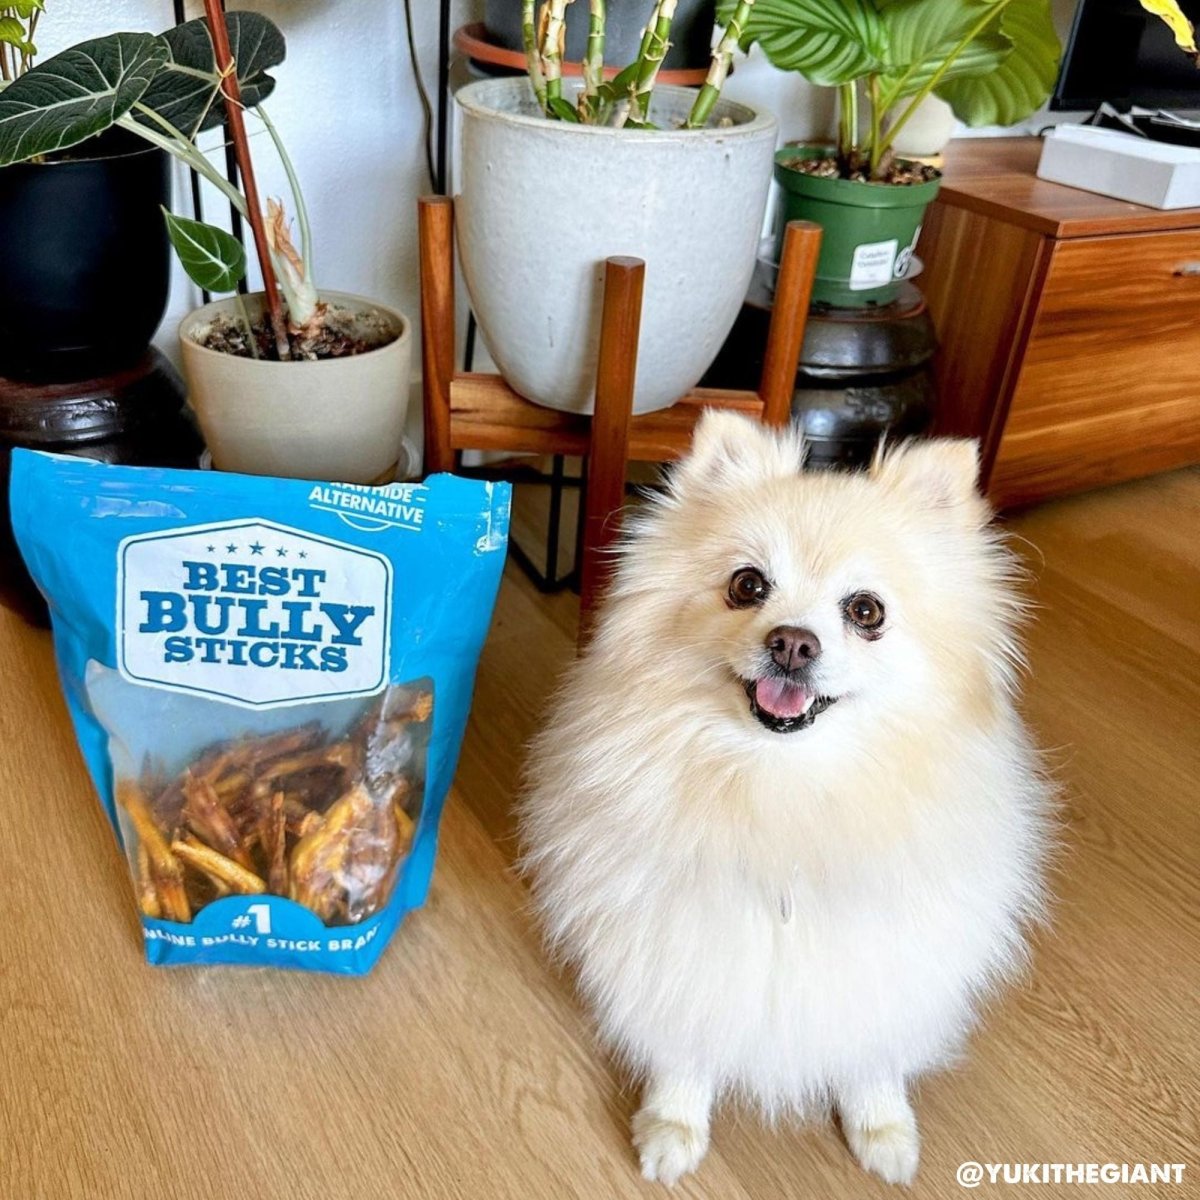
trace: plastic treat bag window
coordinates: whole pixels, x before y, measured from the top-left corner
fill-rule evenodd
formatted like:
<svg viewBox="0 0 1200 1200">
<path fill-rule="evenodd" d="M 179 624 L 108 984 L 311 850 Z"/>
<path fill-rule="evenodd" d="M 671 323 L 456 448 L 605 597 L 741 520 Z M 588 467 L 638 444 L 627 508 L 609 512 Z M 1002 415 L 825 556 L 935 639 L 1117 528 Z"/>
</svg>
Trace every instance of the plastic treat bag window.
<svg viewBox="0 0 1200 1200">
<path fill-rule="evenodd" d="M 419 484 L 373 488 L 195 472 L 118 467 L 19 450 L 12 456 L 13 527 L 32 574 L 50 604 L 61 680 L 89 770 L 128 860 L 151 963 L 258 963 L 361 974 L 376 961 L 405 912 L 423 903 L 429 885 L 440 813 L 458 756 L 477 662 L 502 571 L 509 511 L 509 487 L 440 476 Z"/>
</svg>

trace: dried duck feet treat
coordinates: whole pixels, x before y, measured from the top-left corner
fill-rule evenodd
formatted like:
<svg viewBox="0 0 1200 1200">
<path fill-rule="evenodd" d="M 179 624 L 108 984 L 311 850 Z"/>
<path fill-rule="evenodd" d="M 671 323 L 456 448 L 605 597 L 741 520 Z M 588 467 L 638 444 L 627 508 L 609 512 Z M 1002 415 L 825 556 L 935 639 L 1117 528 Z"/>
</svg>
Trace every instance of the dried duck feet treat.
<svg viewBox="0 0 1200 1200">
<path fill-rule="evenodd" d="M 508 487 L 445 477 L 377 489 L 208 473 L 115 467 L 62 456 L 16 451 L 12 469 L 12 521 L 27 564 L 50 604 L 63 689 L 94 781 L 127 855 L 150 962 L 271 964 L 352 973 L 369 970 L 405 912 L 423 902 L 429 883 L 440 813 L 462 739 L 475 669 L 502 569 L 508 522 Z"/>
</svg>

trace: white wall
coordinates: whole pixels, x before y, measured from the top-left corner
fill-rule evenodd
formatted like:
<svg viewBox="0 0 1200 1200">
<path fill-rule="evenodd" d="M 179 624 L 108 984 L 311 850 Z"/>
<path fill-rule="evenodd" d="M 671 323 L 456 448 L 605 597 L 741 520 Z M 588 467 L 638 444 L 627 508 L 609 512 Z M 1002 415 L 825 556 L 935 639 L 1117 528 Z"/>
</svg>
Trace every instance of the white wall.
<svg viewBox="0 0 1200 1200">
<path fill-rule="evenodd" d="M 277 70 L 278 88 L 266 106 L 293 160 L 306 195 L 314 236 L 317 285 L 365 294 L 397 307 L 414 318 L 418 310 L 415 199 L 429 188 L 421 137 L 421 111 L 409 61 L 402 0 L 231 0 L 229 6 L 265 13 L 282 28 L 288 43 L 288 60 Z M 37 41 L 43 58 L 83 39 L 120 30 L 160 31 L 173 23 L 172 4 L 162 0 L 51 0 L 40 24 Z M 436 89 L 438 6 L 435 0 L 411 0 L 426 87 Z M 169 309 L 156 341 L 173 355 L 176 324 L 201 298 L 177 266 Z M 287 196 L 286 182 L 265 136 L 257 135 L 252 143 L 262 192 Z M 228 205 L 214 192 L 205 196 L 205 217 L 219 224 L 227 218 Z M 192 215 L 186 176 L 180 168 L 175 195 L 175 210 Z M 455 0 L 455 25 L 474 17 L 483 0 Z M 202 15 L 202 3 L 189 0 L 188 16 Z"/>
</svg>

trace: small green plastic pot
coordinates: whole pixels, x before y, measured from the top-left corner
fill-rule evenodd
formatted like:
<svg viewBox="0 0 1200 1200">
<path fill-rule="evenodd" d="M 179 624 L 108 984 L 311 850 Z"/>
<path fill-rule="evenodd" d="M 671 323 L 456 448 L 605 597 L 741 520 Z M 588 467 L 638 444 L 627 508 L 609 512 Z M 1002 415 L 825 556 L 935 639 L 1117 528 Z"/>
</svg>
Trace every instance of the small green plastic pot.
<svg viewBox="0 0 1200 1200">
<path fill-rule="evenodd" d="M 796 218 L 814 221 L 822 226 L 823 234 L 812 300 L 840 307 L 859 307 L 891 303 L 907 273 L 927 207 L 939 191 L 940 179 L 905 185 L 874 183 L 812 176 L 783 165 L 794 159 L 829 157 L 834 151 L 822 146 L 788 146 L 776 153 L 774 176 L 783 191 L 776 250 L 777 259 L 781 252 L 785 223 Z"/>
</svg>

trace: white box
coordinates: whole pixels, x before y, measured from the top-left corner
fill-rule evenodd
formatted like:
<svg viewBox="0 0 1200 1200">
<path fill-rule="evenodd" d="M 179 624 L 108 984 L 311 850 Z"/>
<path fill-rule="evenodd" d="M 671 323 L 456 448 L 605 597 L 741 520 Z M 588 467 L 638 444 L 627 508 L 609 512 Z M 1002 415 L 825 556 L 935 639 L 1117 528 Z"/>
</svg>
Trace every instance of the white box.
<svg viewBox="0 0 1200 1200">
<path fill-rule="evenodd" d="M 1200 206 L 1200 149 L 1151 141 L 1124 132 L 1083 125 L 1060 125 L 1046 135 L 1037 172 L 1039 178 L 1159 209 L 1172 209 Z"/>
</svg>

